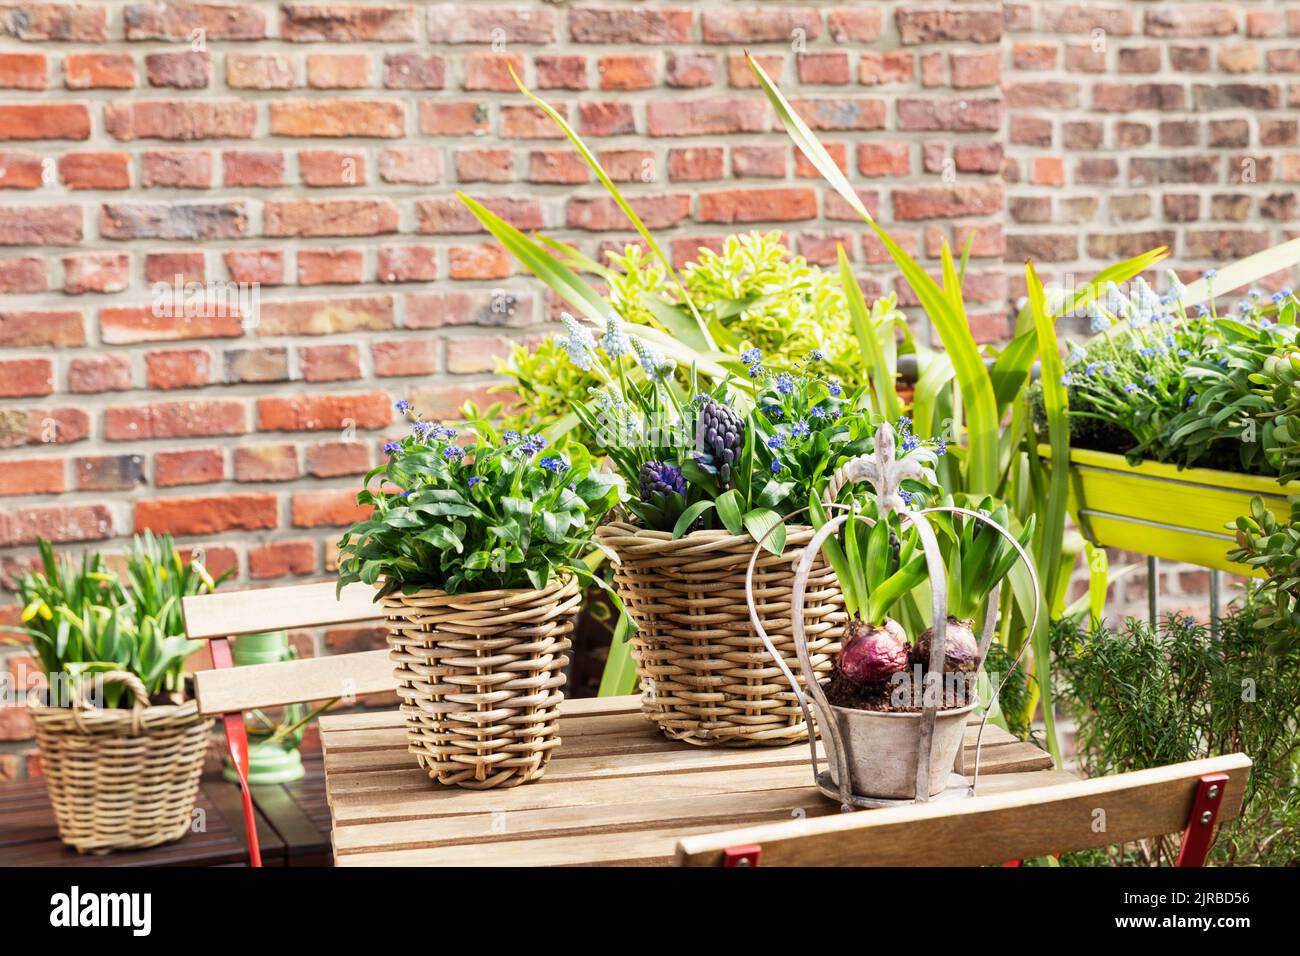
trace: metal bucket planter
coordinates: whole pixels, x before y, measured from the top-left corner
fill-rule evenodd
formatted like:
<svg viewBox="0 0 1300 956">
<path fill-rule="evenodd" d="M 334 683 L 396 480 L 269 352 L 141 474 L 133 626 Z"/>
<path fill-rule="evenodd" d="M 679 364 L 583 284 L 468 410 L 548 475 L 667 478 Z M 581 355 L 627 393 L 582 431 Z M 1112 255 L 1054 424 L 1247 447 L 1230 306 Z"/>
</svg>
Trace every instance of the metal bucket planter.
<svg viewBox="0 0 1300 956">
<path fill-rule="evenodd" d="M 920 759 L 918 743 L 919 723 L 925 714 L 864 711 L 831 705 L 827 708 L 837 726 L 833 736 L 840 742 L 845 752 L 856 757 L 847 761 L 849 791 L 853 794 L 880 800 L 910 800 L 915 797 Z M 966 724 L 977 703 L 973 701 L 965 707 L 935 711 L 929 765 L 941 771 L 929 774 L 928 798 L 938 796 L 950 785 L 949 775 L 943 770 L 950 767 L 959 772 L 958 758 L 961 752 Z M 830 764 L 826 775 L 836 797 L 842 797 L 837 761 Z"/>
<path fill-rule="evenodd" d="M 920 686 L 921 712 L 873 712 L 831 705 L 811 665 L 804 625 L 804 610 L 808 573 L 827 539 L 851 519 L 872 523 L 870 518 L 850 511 L 830 519 L 813 535 L 796 568 L 791 607 L 793 640 L 806 687 L 816 711 L 818 728 L 825 746 L 828 769 L 820 772 L 816 740 L 809 739 L 815 785 L 826 795 L 839 801 L 842 810 L 922 802 L 935 798 L 974 796 L 978 780 L 979 754 L 987 712 L 979 725 L 973 774 L 969 781 L 958 772 L 966 723 L 979 702 L 972 690 L 963 706 L 941 708 L 947 686 L 944 669 L 947 622 L 946 577 L 941 552 L 927 515 L 945 513 L 987 523 L 1009 540 L 1030 572 L 1036 597 L 1030 628 L 1036 626 L 1039 613 L 1037 574 L 1029 557 L 1010 533 L 980 513 L 954 506 L 906 512 L 896 489 L 904 478 L 919 477 L 919 466 L 909 461 L 895 461 L 893 432 L 886 423 L 877 435 L 877 454 L 851 461 L 833 475 L 827 496 L 831 501 L 845 482 L 866 481 L 875 486 L 881 515 L 897 509 L 904 524 L 914 525 L 921 540 L 931 583 L 933 631 L 929 667 Z M 986 657 L 996 625 L 999 588 L 995 587 L 988 597 L 974 674 L 978 674 Z M 777 658 L 811 727 L 812 717 L 800 680 Z M 765 643 L 769 640 L 756 612 L 752 588 L 746 588 L 753 626 Z M 995 701 L 1002 684 L 992 692 Z"/>
<path fill-rule="evenodd" d="M 1235 573 L 1249 573 L 1245 566 L 1229 561 L 1226 553 L 1235 546 L 1235 539 L 1226 526 L 1250 511 L 1250 498 L 1260 495 L 1266 507 L 1281 519 L 1289 519 L 1288 495 L 1300 495 L 1300 482 L 1279 483 L 1273 478 L 1200 468 L 1179 469 L 1173 465 L 1150 461 L 1131 466 L 1123 455 L 1080 449 L 1070 449 L 1070 512 L 1084 535 L 1094 544 Z M 1040 445 L 1040 458 L 1050 459 L 1050 450 Z"/>
</svg>

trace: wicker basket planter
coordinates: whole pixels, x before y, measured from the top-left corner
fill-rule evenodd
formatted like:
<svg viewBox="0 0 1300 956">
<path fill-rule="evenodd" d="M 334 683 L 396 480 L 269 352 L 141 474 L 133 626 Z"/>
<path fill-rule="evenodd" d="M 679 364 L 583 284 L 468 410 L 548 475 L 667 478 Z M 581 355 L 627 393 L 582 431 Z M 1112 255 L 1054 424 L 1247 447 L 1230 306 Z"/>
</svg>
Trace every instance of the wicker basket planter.
<svg viewBox="0 0 1300 956">
<path fill-rule="evenodd" d="M 1249 512 L 1252 495 L 1262 496 L 1266 507 L 1283 520 L 1289 516 L 1288 495 L 1300 495 L 1300 481 L 1280 485 L 1274 478 L 1199 468 L 1178 469 L 1175 465 L 1148 461 L 1132 466 L 1123 455 L 1071 448 L 1070 510 L 1082 532 L 1092 543 L 1236 573 L 1249 573 L 1249 569 L 1226 558 L 1236 542 L 1227 525 Z M 1040 457 L 1050 459 L 1050 450 L 1040 445 Z"/>
<path fill-rule="evenodd" d="M 554 580 L 543 590 L 502 590 L 453 595 L 437 589 L 425 589 L 409 595 L 396 592 L 381 599 L 388 619 L 388 639 L 410 748 L 422 768 L 439 784 L 480 790 L 516 786 L 541 777 L 554 749 L 559 746 L 558 719 L 574 617 L 581 596 L 575 579 Z"/>
<path fill-rule="evenodd" d="M 782 745 L 807 739 L 807 730 L 797 699 L 751 624 L 746 601 L 746 571 L 755 547 L 753 539 L 719 530 L 694 532 L 674 541 L 669 533 L 645 530 L 625 522 L 614 522 L 597 529 L 597 538 L 619 556 L 614 581 L 639 630 L 630 638 L 643 691 L 642 712 L 670 738 L 704 746 Z M 797 671 L 790 612 L 794 567 L 813 529 L 792 526 L 782 555 L 761 551 L 753 574 L 756 605 L 764 627 L 792 669 Z M 805 622 L 816 673 L 829 676 L 846 619 L 838 586 L 831 568 L 819 557 L 810 575 Z"/>
<path fill-rule="evenodd" d="M 132 708 L 97 709 L 81 701 L 67 708 L 35 706 L 30 709 L 61 841 L 84 853 L 102 854 L 116 850 L 151 847 L 177 840 L 190 830 L 212 719 L 199 716 L 194 700 L 178 705 L 151 706 L 144 685 L 131 673 L 113 672 L 103 675 L 104 683 L 121 682 L 129 688 L 135 703 Z"/>
</svg>

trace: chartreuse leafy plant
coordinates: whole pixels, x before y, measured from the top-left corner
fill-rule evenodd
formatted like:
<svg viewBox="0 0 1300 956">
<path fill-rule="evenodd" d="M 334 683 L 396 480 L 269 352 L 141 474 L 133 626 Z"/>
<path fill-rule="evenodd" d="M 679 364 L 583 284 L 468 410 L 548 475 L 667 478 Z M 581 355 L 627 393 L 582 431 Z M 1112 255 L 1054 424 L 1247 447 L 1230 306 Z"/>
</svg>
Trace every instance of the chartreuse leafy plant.
<svg viewBox="0 0 1300 956">
<path fill-rule="evenodd" d="M 491 391 L 503 394 L 511 403 L 502 412 L 499 421 L 500 427 L 522 432 L 530 430 L 536 423 L 557 423 L 567 420 L 564 431 L 571 439 L 590 448 L 596 438 L 574 419 L 571 410 L 573 401 L 582 401 L 592 389 L 602 384 L 595 372 L 582 370 L 566 360 L 564 351 L 554 338 L 545 338 L 534 344 L 514 343 L 507 358 L 499 361 L 496 371 L 498 375 L 508 380 L 508 384 L 493 386 Z"/>
<path fill-rule="evenodd" d="M 864 346 L 873 350 L 880 344 L 882 361 L 894 346 L 893 330 L 907 327 L 894 295 L 885 296 L 867 307 L 851 270 L 825 270 L 792 253 L 783 243 L 779 231 L 764 233 L 751 232 L 727 236 L 720 251 L 701 246 L 696 259 L 683 269 L 683 282 L 722 350 L 736 356 L 746 349 L 757 348 L 770 358 L 774 371 L 793 371 L 779 362 L 788 357 L 791 362 L 815 351 L 823 356 L 824 367 L 851 391 L 871 380 L 898 400 L 893 388 L 896 368 L 878 363 L 864 351 L 863 331 L 872 331 Z M 609 254 L 613 269 L 574 257 L 571 263 L 599 276 L 608 288 L 610 305 L 627 323 L 639 324 L 663 323 L 667 328 L 678 328 L 686 316 L 658 260 L 631 244 L 623 255 Z M 882 415 L 897 417 L 899 407 L 879 409 Z M 858 307 L 866 314 L 859 320 Z"/>
<path fill-rule="evenodd" d="M 1253 589 L 1250 596 L 1259 611 L 1252 621 L 1272 649 L 1279 654 L 1294 654 L 1300 650 L 1300 498 L 1292 498 L 1289 520 L 1279 520 L 1265 507 L 1262 498 L 1252 497 L 1250 514 L 1238 517 L 1235 526 L 1238 547 L 1229 553 L 1229 557 L 1266 576 Z"/>
<path fill-rule="evenodd" d="M 379 585 L 379 595 L 434 587 L 452 594 L 497 589 L 544 588 L 554 576 L 572 574 L 587 584 L 594 580 L 582 557 L 592 548 L 591 536 L 597 524 L 624 496 L 620 477 L 598 471 L 587 449 L 573 443 L 553 452 L 541 436 L 509 432 L 499 435 L 486 423 L 476 423 L 473 443 L 457 444 L 457 430 L 416 418 L 410 434 L 386 446 L 388 462 L 368 472 L 356 503 L 374 507 L 369 517 L 354 524 L 340 539 L 340 587 L 356 581 Z M 397 403 L 400 411 L 411 412 L 406 401 Z"/>
<path fill-rule="evenodd" d="M 160 701 L 178 700 L 182 690 L 184 661 L 203 644 L 186 638 L 179 600 L 186 595 L 210 593 L 230 572 L 214 580 L 200 560 L 182 562 L 169 535 L 135 537 L 126 564 L 129 591 L 98 553 L 84 553 L 79 564 L 66 556 L 56 556 L 48 541 L 38 540 L 42 569 L 26 573 L 17 580 L 16 590 L 23 607 L 20 628 L 6 628 L 29 639 L 50 685 L 50 703 L 56 706 L 68 704 L 77 682 L 90 675 L 125 669 L 140 678 L 149 694 Z M 106 706 L 119 706 L 127 693 L 121 685 L 107 685 L 103 690 Z"/>
</svg>

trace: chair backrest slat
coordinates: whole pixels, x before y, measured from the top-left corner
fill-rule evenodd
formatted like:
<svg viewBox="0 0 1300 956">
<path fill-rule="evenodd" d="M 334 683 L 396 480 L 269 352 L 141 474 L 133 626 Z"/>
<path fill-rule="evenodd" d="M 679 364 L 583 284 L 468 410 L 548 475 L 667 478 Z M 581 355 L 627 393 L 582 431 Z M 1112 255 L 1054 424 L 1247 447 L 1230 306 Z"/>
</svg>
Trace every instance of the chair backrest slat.
<svg viewBox="0 0 1300 956">
<path fill-rule="evenodd" d="M 1238 816 L 1251 761 L 1241 753 L 1146 770 L 964 800 L 943 801 L 840 815 L 803 819 L 680 839 L 677 858 L 678 865 L 703 866 L 720 865 L 724 849 L 755 844 L 761 845 L 760 865 L 841 865 L 864 866 L 935 865 L 974 866 L 1042 856 L 1056 852 L 1095 848 L 1184 830 L 1201 776 L 1224 772 L 1230 777 L 1217 818 L 1224 824 Z"/>
<path fill-rule="evenodd" d="M 200 712 L 205 715 L 217 715 L 305 702 L 341 698 L 349 700 L 362 695 L 393 691 L 397 684 L 387 649 L 283 662 L 198 671 L 195 675 L 195 695 Z"/>
<path fill-rule="evenodd" d="M 272 631 L 379 620 L 383 618 L 382 607 L 374 603 L 375 588 L 361 583 L 348 585 L 336 599 L 334 582 L 319 583 L 238 591 L 229 591 L 183 598 L 182 607 L 188 635 L 191 639 L 205 640 Z"/>
</svg>

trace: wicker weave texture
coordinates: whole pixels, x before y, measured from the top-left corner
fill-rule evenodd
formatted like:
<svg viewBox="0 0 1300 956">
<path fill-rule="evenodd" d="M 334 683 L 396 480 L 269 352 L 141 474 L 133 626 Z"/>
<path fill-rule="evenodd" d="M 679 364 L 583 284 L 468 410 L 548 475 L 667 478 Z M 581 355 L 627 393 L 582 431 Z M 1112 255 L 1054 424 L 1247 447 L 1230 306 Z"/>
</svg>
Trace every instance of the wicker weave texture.
<svg viewBox="0 0 1300 956">
<path fill-rule="evenodd" d="M 106 853 L 116 850 L 152 847 L 177 840 L 190 830 L 212 719 L 199 716 L 194 700 L 180 705 L 150 706 L 144 687 L 133 674 L 114 672 L 104 675 L 105 682 L 119 681 L 130 688 L 136 705 L 132 709 L 97 709 L 80 705 L 68 708 L 32 707 L 31 712 L 50 797 L 61 840 L 83 853 Z"/>
<path fill-rule="evenodd" d="M 643 692 L 643 713 L 671 738 L 707 746 L 781 745 L 807 739 L 807 728 L 792 689 L 751 625 L 746 600 L 746 571 L 755 546 L 753 539 L 719 530 L 694 532 L 674 541 L 669 533 L 642 529 L 623 521 L 598 528 L 598 538 L 621 558 L 614 574 L 619 593 L 638 627 L 631 641 Z M 813 533 L 809 527 L 791 527 L 782 555 L 761 551 L 754 572 L 754 597 L 763 625 L 793 672 L 799 673 L 790 617 L 794 566 Z M 829 675 L 845 625 L 843 602 L 833 570 L 820 557 L 812 568 L 806 602 L 806 625 L 810 652 L 817 673 Z"/>
<path fill-rule="evenodd" d="M 515 786 L 541 777 L 554 749 L 559 746 L 558 723 L 574 616 L 581 596 L 575 579 L 554 580 L 543 590 L 502 590 L 453 595 L 434 589 L 386 595 L 382 601 L 388 620 L 388 638 L 410 749 L 421 767 L 439 784 L 474 789 Z"/>
</svg>

